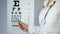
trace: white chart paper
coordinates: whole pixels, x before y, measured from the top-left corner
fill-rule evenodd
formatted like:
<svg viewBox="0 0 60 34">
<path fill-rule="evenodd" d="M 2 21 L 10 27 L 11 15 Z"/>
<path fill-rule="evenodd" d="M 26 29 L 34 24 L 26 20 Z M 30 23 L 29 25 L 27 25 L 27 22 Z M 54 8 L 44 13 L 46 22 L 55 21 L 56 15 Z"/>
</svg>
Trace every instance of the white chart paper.
<svg viewBox="0 0 60 34">
<path fill-rule="evenodd" d="M 13 33 L 19 33 L 20 32 L 20 28 L 18 26 L 18 22 L 19 24 L 18 20 L 22 22 L 23 22 L 29 26 L 30 24 L 32 26 L 34 23 L 34 0 L 7 0 L 7 31 Z"/>
</svg>

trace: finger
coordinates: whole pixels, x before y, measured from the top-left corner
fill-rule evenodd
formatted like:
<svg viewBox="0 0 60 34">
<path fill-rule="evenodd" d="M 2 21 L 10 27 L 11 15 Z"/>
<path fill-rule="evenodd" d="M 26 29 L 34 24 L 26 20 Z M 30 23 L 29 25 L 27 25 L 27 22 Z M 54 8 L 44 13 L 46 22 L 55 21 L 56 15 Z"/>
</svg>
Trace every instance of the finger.
<svg viewBox="0 0 60 34">
<path fill-rule="evenodd" d="M 19 22 L 19 26 L 23 31 L 24 28 L 22 24 L 20 23 Z"/>
<path fill-rule="evenodd" d="M 18 24 L 22 27 L 25 27 L 26 24 L 21 22 L 21 23 Z"/>
</svg>

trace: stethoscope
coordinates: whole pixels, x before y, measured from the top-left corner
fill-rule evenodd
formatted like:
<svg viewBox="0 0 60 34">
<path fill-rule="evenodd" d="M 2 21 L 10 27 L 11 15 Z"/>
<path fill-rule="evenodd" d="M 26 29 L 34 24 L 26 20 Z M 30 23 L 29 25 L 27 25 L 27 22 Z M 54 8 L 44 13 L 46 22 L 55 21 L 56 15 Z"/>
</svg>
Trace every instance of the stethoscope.
<svg viewBox="0 0 60 34">
<path fill-rule="evenodd" d="M 55 0 L 51 6 L 50 4 L 50 6 L 46 13 L 44 17 L 41 21 L 41 24 L 42 22 L 44 26 L 46 23 L 46 18 L 49 11 L 53 6 L 56 2 Z"/>
</svg>

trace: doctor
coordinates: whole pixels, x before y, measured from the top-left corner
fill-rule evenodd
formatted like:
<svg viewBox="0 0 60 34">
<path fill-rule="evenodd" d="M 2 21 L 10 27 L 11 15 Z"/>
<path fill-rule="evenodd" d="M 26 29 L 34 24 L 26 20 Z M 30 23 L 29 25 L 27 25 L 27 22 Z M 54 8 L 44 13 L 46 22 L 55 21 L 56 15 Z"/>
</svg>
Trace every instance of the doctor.
<svg viewBox="0 0 60 34">
<path fill-rule="evenodd" d="M 44 5 L 44 7 L 41 11 L 39 15 L 39 20 L 40 26 L 33 26 L 35 27 L 29 26 L 24 23 L 23 22 L 19 23 L 19 27 L 23 30 L 31 33 L 35 32 L 39 30 L 39 34 L 60 34 L 60 0 L 45 0 Z"/>
</svg>

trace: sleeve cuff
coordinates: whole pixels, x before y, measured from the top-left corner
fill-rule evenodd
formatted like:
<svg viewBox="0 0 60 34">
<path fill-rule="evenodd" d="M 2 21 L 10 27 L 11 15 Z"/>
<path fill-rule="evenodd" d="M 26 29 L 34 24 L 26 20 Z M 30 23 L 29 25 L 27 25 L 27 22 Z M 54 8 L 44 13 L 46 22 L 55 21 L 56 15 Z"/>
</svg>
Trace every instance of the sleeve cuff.
<svg viewBox="0 0 60 34">
<path fill-rule="evenodd" d="M 28 32 L 31 33 L 39 33 L 40 31 L 40 27 L 38 26 L 28 26 Z"/>
</svg>

